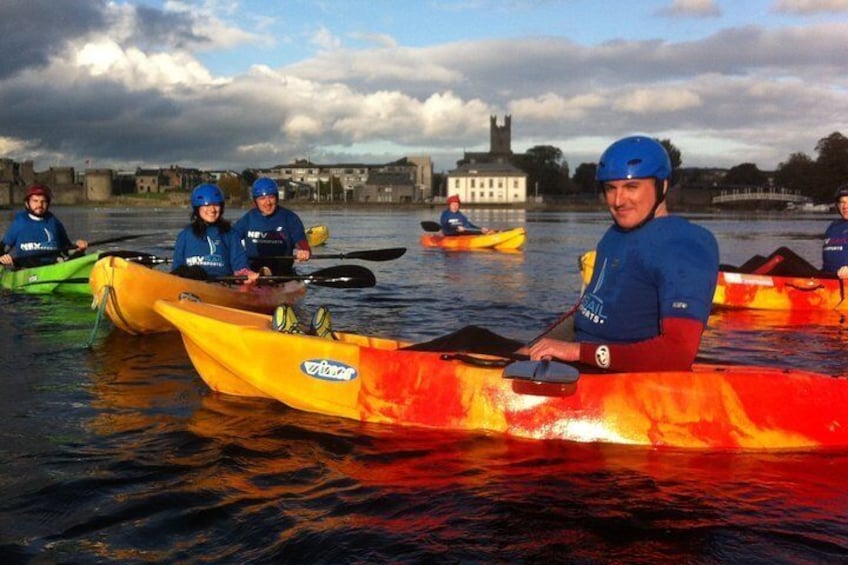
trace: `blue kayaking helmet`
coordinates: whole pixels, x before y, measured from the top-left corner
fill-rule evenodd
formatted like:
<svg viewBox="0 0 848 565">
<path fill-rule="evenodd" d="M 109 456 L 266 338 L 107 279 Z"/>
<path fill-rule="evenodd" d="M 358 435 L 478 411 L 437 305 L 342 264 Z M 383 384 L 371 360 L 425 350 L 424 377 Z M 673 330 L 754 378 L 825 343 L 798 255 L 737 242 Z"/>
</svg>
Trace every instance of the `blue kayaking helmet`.
<svg viewBox="0 0 848 565">
<path fill-rule="evenodd" d="M 664 146 L 654 139 L 643 136 L 632 136 L 620 139 L 608 147 L 601 156 L 596 171 L 596 180 L 601 183 L 614 180 L 644 178 L 654 178 L 661 182 L 670 178 L 672 170 L 670 158 Z"/>
<path fill-rule="evenodd" d="M 220 188 L 214 184 L 205 183 L 197 186 L 192 192 L 191 199 L 191 203 L 194 208 L 206 205 L 215 205 L 213 204 L 223 205 L 225 200 L 224 195 Z"/>
<path fill-rule="evenodd" d="M 837 188 L 834 194 L 834 200 L 837 204 L 841 197 L 848 196 L 848 184 L 844 184 Z"/>
<path fill-rule="evenodd" d="M 254 182 L 252 186 L 252 197 L 254 200 L 263 196 L 273 195 L 279 198 L 279 188 L 277 184 L 273 179 L 266 177 L 261 177 Z"/>
<path fill-rule="evenodd" d="M 601 185 L 607 182 L 616 180 L 653 178 L 655 182 L 656 200 L 652 210 L 644 220 L 632 229 L 637 229 L 653 218 L 660 204 L 664 201 L 666 184 L 670 179 L 672 173 L 671 160 L 664 146 L 655 139 L 637 135 L 623 138 L 610 145 L 600 157 L 596 171 L 596 181 Z"/>
</svg>

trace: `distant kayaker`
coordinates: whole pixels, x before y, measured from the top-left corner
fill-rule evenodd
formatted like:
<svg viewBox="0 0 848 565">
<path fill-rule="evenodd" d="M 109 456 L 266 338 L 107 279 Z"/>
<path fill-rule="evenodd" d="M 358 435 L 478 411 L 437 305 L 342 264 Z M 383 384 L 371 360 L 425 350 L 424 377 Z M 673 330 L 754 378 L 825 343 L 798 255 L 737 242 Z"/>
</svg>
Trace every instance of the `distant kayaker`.
<svg viewBox="0 0 848 565">
<path fill-rule="evenodd" d="M 245 277 L 248 284 L 258 281 L 259 273 L 249 269 L 247 257 L 239 235 L 223 217 L 225 204 L 225 198 L 220 188 L 213 184 L 201 184 L 193 189 L 191 196 L 192 213 L 191 223 L 178 234 L 173 255 L 172 273 L 189 278 L 207 279 L 234 275 Z"/>
<path fill-rule="evenodd" d="M 255 207 L 246 213 L 232 227 L 242 238 L 251 269 L 274 275 L 285 275 L 293 273 L 293 261 L 301 262 L 308 261 L 311 256 L 311 250 L 303 223 L 296 213 L 279 205 L 279 189 L 277 184 L 272 178 L 262 177 L 253 182 L 251 192 Z M 283 257 L 295 257 L 287 260 Z"/>
<path fill-rule="evenodd" d="M 479 227 L 473 224 L 464 214 L 459 211 L 461 203 L 458 195 L 452 195 L 447 198 L 448 208 L 443 211 L 440 218 L 440 223 L 443 234 L 449 236 L 477 234 L 486 234 L 493 231 L 485 227 Z"/>
<path fill-rule="evenodd" d="M 822 252 L 823 262 L 823 271 L 834 273 L 841 279 L 848 279 L 848 183 L 837 188 L 834 195 L 835 206 L 840 218 L 831 223 L 825 232 Z"/>
<path fill-rule="evenodd" d="M 89 244 L 81 238 L 72 244 L 63 224 L 49 209 L 53 197 L 49 187 L 35 183 L 27 189 L 24 202 L 25 209 L 16 213 L 2 240 L 0 264 L 10 267 L 31 267 L 54 263 L 61 257 L 67 257 L 69 251 L 84 252 Z M 14 250 L 14 256 L 5 250 Z"/>
<path fill-rule="evenodd" d="M 822 268 L 819 269 L 787 247 L 780 247 L 767 256 L 756 255 L 738 267 L 722 265 L 722 270 L 726 271 L 785 277 L 831 277 L 836 276 L 841 279 L 848 279 L 848 183 L 836 189 L 834 196 L 835 207 L 840 217 L 829 225 L 824 234 L 822 248 Z"/>
<path fill-rule="evenodd" d="M 574 341 L 543 336 L 523 350 L 535 360 L 556 358 L 563 361 L 578 362 L 609 371 L 656 371 L 689 370 L 694 362 L 710 311 L 718 274 L 719 252 L 716 240 L 711 232 L 684 219 L 668 214 L 666 201 L 672 170 L 668 153 L 658 141 L 642 135 L 622 138 L 609 146 L 601 156 L 597 168 L 596 179 L 603 191 L 613 222 L 598 244 L 594 272 L 574 315 Z"/>
</svg>

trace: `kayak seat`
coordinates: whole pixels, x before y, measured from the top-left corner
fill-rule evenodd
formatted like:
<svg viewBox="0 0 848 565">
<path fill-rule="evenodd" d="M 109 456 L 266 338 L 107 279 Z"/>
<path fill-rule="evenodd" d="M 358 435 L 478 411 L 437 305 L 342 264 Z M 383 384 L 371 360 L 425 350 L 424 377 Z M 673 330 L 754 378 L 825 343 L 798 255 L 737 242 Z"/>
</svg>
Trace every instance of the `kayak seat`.
<svg viewBox="0 0 848 565">
<path fill-rule="evenodd" d="M 444 352 L 460 352 L 516 358 L 515 351 L 525 345 L 523 342 L 502 336 L 479 326 L 469 325 L 449 334 L 427 341 L 403 347 L 402 350 Z"/>
</svg>

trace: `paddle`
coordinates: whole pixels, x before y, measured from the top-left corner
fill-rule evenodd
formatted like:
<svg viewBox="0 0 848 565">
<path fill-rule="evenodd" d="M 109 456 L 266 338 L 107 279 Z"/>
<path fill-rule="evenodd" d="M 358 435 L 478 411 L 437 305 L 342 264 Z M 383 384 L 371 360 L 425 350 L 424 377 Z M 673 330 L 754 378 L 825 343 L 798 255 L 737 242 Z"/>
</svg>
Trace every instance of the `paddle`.
<svg viewBox="0 0 848 565">
<path fill-rule="evenodd" d="M 376 279 L 373 273 L 367 268 L 357 265 L 341 265 L 315 271 L 309 274 L 299 275 L 271 275 L 258 277 L 258 282 L 273 282 L 300 281 L 318 286 L 338 288 L 369 288 L 376 285 Z M 246 276 L 225 276 L 208 279 L 211 281 L 228 282 L 236 282 L 248 280 Z"/>
<path fill-rule="evenodd" d="M 88 242 L 88 248 L 92 247 L 121 241 L 125 241 L 158 234 L 139 234 L 137 235 L 129 235 L 116 237 Z M 27 255 L 26 259 L 59 255 L 66 252 L 77 250 L 79 246 L 73 245 L 61 249 L 53 250 L 47 250 L 40 252 Z"/>
<path fill-rule="evenodd" d="M 406 248 L 401 247 L 399 248 L 391 248 L 372 250 L 357 251 L 333 254 L 312 254 L 309 259 L 355 259 L 369 261 L 387 261 L 396 259 L 402 256 L 406 252 Z M 295 256 L 263 256 L 258 259 L 287 260 L 294 260 Z"/>
<path fill-rule="evenodd" d="M 431 232 L 437 232 L 441 231 L 441 226 L 439 223 L 432 221 L 422 221 L 421 226 L 424 231 Z M 480 235 L 483 233 L 482 230 L 478 230 L 467 228 L 462 232 L 453 235 Z"/>
</svg>

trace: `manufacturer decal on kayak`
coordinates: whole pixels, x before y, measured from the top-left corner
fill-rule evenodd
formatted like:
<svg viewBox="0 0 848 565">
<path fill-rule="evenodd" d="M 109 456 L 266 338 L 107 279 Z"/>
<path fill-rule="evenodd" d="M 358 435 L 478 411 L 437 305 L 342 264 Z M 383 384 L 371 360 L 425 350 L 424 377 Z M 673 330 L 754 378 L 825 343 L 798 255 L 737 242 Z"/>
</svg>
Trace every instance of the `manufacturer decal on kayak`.
<svg viewBox="0 0 848 565">
<path fill-rule="evenodd" d="M 301 369 L 306 375 L 324 380 L 333 381 L 351 381 L 357 378 L 358 374 L 355 368 L 340 362 L 324 359 L 305 360 L 301 365 Z"/>
</svg>

